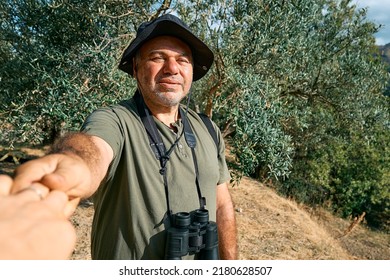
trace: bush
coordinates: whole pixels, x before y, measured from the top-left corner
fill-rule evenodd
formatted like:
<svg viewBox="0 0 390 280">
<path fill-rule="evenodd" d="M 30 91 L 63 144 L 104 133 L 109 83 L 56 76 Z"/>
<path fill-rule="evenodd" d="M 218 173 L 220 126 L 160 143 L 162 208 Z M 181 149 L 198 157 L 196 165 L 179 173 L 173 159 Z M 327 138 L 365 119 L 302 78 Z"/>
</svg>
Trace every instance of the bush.
<svg viewBox="0 0 390 280">
<path fill-rule="evenodd" d="M 383 127 L 370 136 L 371 140 L 364 135 L 352 135 L 349 139 L 331 138 L 326 145 L 320 146 L 308 153 L 305 161 L 296 161 L 290 177 L 278 186 L 279 191 L 285 195 L 290 196 L 309 205 L 324 205 L 344 217 L 356 216 L 365 212 L 367 224 L 372 227 L 389 230 L 390 210 L 390 192 L 389 188 L 390 176 L 389 172 L 390 168 L 390 151 L 389 147 L 390 133 Z"/>
</svg>

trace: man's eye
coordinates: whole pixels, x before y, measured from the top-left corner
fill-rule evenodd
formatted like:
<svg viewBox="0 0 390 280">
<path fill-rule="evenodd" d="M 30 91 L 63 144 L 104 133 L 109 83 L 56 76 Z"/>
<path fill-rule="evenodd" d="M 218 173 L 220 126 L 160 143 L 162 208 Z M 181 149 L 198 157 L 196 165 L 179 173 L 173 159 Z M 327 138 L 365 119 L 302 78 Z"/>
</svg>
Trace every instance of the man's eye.
<svg viewBox="0 0 390 280">
<path fill-rule="evenodd" d="M 164 60 L 163 57 L 158 56 L 156 57 L 152 57 L 151 60 L 156 62 L 160 62 Z"/>
<path fill-rule="evenodd" d="M 178 59 L 179 64 L 180 63 L 184 63 L 182 64 L 186 63 L 190 63 L 189 59 L 184 57 L 182 57 Z"/>
</svg>

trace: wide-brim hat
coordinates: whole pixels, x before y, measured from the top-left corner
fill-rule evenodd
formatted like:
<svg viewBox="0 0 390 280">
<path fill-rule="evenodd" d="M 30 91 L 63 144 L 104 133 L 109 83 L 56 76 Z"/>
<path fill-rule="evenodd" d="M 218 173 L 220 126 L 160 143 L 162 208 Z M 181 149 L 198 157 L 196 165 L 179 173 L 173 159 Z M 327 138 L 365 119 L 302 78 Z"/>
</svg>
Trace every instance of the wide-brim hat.
<svg viewBox="0 0 390 280">
<path fill-rule="evenodd" d="M 130 44 L 124 52 L 119 65 L 119 68 L 133 76 L 133 58 L 140 47 L 147 41 L 156 37 L 165 35 L 177 37 L 188 45 L 191 49 L 194 63 L 193 76 L 194 81 L 198 80 L 204 76 L 208 71 L 213 63 L 214 57 L 213 53 L 206 44 L 201 41 L 198 37 L 194 35 L 185 23 L 175 16 L 170 14 L 166 14 L 151 21 L 142 23 L 138 29 L 136 37 Z"/>
</svg>

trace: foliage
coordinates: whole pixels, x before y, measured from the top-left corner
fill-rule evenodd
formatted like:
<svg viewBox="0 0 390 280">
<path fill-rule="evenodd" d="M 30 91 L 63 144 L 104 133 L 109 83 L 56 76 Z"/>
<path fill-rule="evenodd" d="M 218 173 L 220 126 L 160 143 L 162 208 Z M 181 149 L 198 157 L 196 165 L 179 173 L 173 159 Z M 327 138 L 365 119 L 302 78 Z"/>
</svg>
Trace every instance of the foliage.
<svg viewBox="0 0 390 280">
<path fill-rule="evenodd" d="M 379 46 L 379 52 L 382 59 L 386 64 L 387 66 L 387 71 L 390 75 L 390 43 L 387 44 L 383 46 Z M 387 86 L 386 91 L 385 89 L 385 94 L 386 96 L 390 96 L 390 81 L 389 79 Z"/>
<path fill-rule="evenodd" d="M 231 142 L 238 162 L 238 174 L 255 175 L 262 180 L 275 178 L 280 181 L 275 184 L 281 192 L 311 204 L 321 204 L 330 203 L 335 210 L 344 216 L 360 214 L 364 211 L 382 213 L 388 212 L 388 168 L 382 152 L 388 142 L 375 143 L 371 140 L 369 146 L 362 139 L 374 139 L 381 135 L 388 135 L 389 124 L 388 101 L 383 95 L 388 78 L 385 67 L 378 57 L 372 34 L 379 28 L 366 20 L 366 9 L 358 10 L 347 1 L 232 1 L 211 16 L 209 27 L 216 36 L 210 38 L 217 53 L 217 59 L 213 75 L 208 81 L 212 81 L 209 94 L 213 93 L 212 88 L 219 86 L 213 97 L 214 107 L 214 119 L 222 120 L 234 129 Z M 386 215 L 378 216 L 368 214 L 367 219 L 371 225 L 380 223 Z M 335 164 L 332 160 L 341 152 L 345 152 L 342 157 L 347 165 Z M 368 160 L 354 162 L 357 153 Z M 359 170 L 371 169 L 364 177 Z M 349 177 L 344 177 L 346 165 L 349 169 Z"/>
<path fill-rule="evenodd" d="M 331 180 L 329 188 L 333 204 L 332 207 L 344 216 L 355 216 L 363 212 L 369 213 L 366 218 L 370 225 L 378 227 L 389 227 L 389 224 L 381 224 L 381 222 L 388 223 L 390 216 L 390 209 L 389 174 L 390 162 L 388 142 L 390 138 L 389 132 L 387 135 L 377 135 L 376 143 L 371 143 L 365 139 L 359 139 L 361 135 L 357 136 L 358 140 L 353 138 L 354 146 L 347 145 L 343 147 L 345 150 L 340 158 L 336 158 L 334 166 L 330 175 Z"/>
<path fill-rule="evenodd" d="M 116 63 L 125 45 L 133 35 L 135 25 L 139 23 L 144 7 L 150 7 L 151 3 L 140 3 L 136 1 L 131 5 L 126 3 L 101 1 L 86 2 L 79 0 L 60 1 L 9 0 L 0 2 L 0 11 L 2 22 L 0 26 L 0 55 L 1 63 L 0 74 L 2 86 L 0 90 L 0 112 L 5 121 L 0 128 L 4 136 L 2 140 L 10 143 L 21 142 L 40 143 L 44 141 L 52 141 L 55 134 L 61 130 L 77 129 L 87 114 L 97 107 L 114 101 L 129 95 L 129 87 L 132 83 L 130 79 L 116 70 Z M 129 16 L 135 13 L 139 15 L 136 21 Z"/>
<path fill-rule="evenodd" d="M 286 177 L 289 173 L 292 162 L 293 151 L 291 137 L 284 131 L 280 120 L 283 119 L 283 103 L 275 101 L 269 103 L 277 89 L 272 89 L 272 85 L 259 82 L 257 75 L 247 71 L 245 75 L 235 74 L 236 81 L 240 86 L 240 99 L 228 100 L 226 108 L 231 108 L 230 112 L 235 128 L 234 136 L 231 145 L 239 163 L 238 170 L 242 170 L 251 176 L 264 179 L 270 177 L 278 179 Z"/>
<path fill-rule="evenodd" d="M 305 152 L 301 152 L 299 156 L 294 162 L 292 174 L 283 184 L 278 186 L 280 192 L 310 205 L 318 205 L 327 206 L 344 217 L 356 216 L 366 212 L 366 219 L 369 225 L 378 228 L 389 229 L 390 207 L 389 174 L 389 147 L 390 133 L 379 126 L 368 129 L 363 128 L 364 131 L 369 131 L 369 135 L 363 133 L 356 127 L 349 127 L 349 135 L 345 134 L 342 138 L 336 126 L 325 134 L 325 138 L 319 144 L 307 143 Z"/>
</svg>

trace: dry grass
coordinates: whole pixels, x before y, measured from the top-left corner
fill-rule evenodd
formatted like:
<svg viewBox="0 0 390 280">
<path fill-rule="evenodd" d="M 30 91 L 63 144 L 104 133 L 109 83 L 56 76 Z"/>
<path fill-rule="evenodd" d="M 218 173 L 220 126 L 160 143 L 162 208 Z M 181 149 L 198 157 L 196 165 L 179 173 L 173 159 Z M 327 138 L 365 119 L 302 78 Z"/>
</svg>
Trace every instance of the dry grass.
<svg viewBox="0 0 390 280">
<path fill-rule="evenodd" d="M 250 178 L 243 178 L 241 184 L 230 189 L 234 204 L 238 228 L 239 249 L 240 251 L 239 258 L 243 260 L 337 260 L 360 259 L 390 259 L 390 235 L 369 230 L 362 225 L 358 225 L 347 235 L 340 237 L 350 225 L 351 221 L 340 219 L 322 209 L 311 209 L 279 196 L 271 189 Z M 76 227 L 78 236 L 78 243 L 71 259 L 90 259 L 89 247 L 90 233 L 90 225 L 93 214 L 93 206 L 82 204 L 77 210 L 72 220 Z"/>
<path fill-rule="evenodd" d="M 306 211 L 302 210 L 294 201 L 287 200 L 279 196 L 271 189 L 263 186 L 254 180 L 244 178 L 240 185 L 233 188 L 231 192 L 237 213 L 238 232 L 240 251 L 240 259 L 282 259 L 286 260 L 293 259 L 350 259 L 352 258 L 325 229 L 317 224 Z"/>
</svg>

